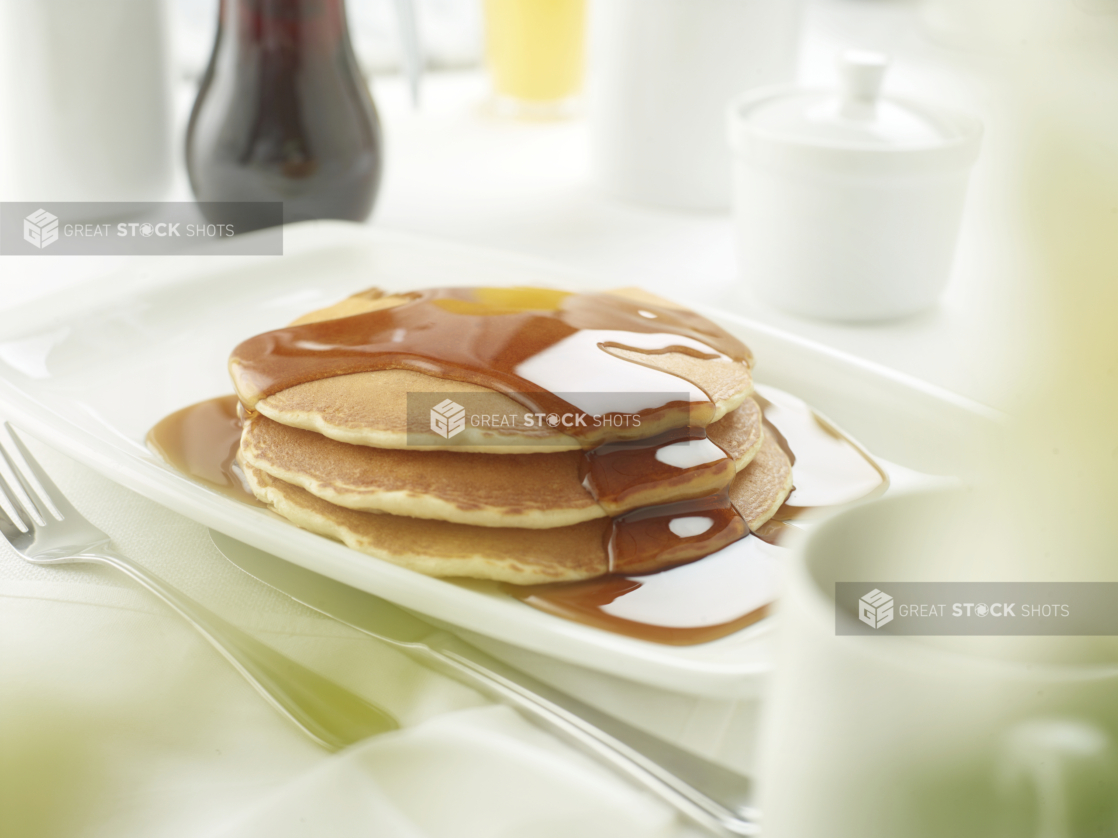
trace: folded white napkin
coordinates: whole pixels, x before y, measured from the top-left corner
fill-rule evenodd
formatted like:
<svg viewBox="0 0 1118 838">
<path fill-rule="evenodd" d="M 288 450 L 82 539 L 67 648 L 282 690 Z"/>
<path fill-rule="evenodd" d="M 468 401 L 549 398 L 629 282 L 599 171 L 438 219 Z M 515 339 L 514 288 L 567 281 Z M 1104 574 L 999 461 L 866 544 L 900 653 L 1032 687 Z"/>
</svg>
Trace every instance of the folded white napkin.
<svg viewBox="0 0 1118 838">
<path fill-rule="evenodd" d="M 677 836 L 688 832 L 664 805 L 528 724 L 514 712 L 426 669 L 378 642 L 259 585 L 221 558 L 201 527 L 32 442 L 30 447 L 81 512 L 112 535 L 118 547 L 206 605 L 292 657 L 388 709 L 403 728 L 329 755 L 271 708 L 192 628 L 151 596 L 109 569 L 74 566 L 43 568 L 28 566 L 0 542 L 0 797 L 9 834 L 87 838 L 282 838 L 304 836 L 493 837 Z"/>
<path fill-rule="evenodd" d="M 342 838 L 387 835 L 405 838 L 549 838 L 677 835 L 671 814 L 657 802 L 625 786 L 530 725 L 509 708 L 492 706 L 445 714 L 408 730 L 369 739 L 293 780 L 208 838 L 310 838 L 326 835 Z"/>
</svg>

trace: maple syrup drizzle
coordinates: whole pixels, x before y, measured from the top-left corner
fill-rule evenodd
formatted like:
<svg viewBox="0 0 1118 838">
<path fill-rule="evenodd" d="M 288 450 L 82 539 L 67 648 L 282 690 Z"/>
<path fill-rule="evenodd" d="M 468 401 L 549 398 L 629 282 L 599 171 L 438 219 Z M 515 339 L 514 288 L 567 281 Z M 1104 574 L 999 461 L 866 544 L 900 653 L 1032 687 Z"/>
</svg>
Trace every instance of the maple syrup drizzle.
<svg viewBox="0 0 1118 838">
<path fill-rule="evenodd" d="M 610 574 L 643 574 L 657 572 L 718 550 L 748 535 L 748 528 L 744 520 L 730 502 L 727 488 L 716 494 L 662 505 L 642 507 L 613 518 L 608 535 L 607 550 Z"/>
<path fill-rule="evenodd" d="M 612 517 L 642 506 L 641 495 L 670 488 L 678 500 L 705 496 L 723 489 L 731 482 L 736 472 L 735 462 L 721 448 L 708 439 L 705 428 L 686 427 L 670 430 L 648 439 L 605 443 L 584 451 L 580 474 L 583 486 Z"/>
<path fill-rule="evenodd" d="M 634 350 L 647 356 L 675 351 L 703 359 L 752 360 L 748 349 L 733 336 L 694 313 L 605 294 L 581 294 L 533 288 L 450 288 L 403 294 L 404 303 L 346 317 L 293 326 L 259 335 L 240 344 L 231 355 L 230 368 L 242 402 L 251 409 L 260 398 L 317 379 L 377 370 L 406 369 L 444 379 L 478 384 L 504 394 L 534 413 L 638 417 L 682 426 L 675 435 L 591 447 L 609 433 L 612 423 L 590 422 L 563 429 L 588 448 L 583 469 L 584 485 L 614 518 L 604 545 L 619 568 L 658 569 L 717 549 L 747 531 L 727 497 L 714 502 L 706 496 L 725 487 L 736 473 L 733 461 L 691 424 L 706 425 L 715 408 L 708 394 L 679 376 L 614 355 L 610 349 Z M 661 489 L 689 485 L 678 498 L 694 498 L 638 514 L 639 494 L 655 491 L 658 481 Z M 682 539 L 671 532 L 670 518 L 697 520 L 703 516 L 711 525 Z M 658 542 L 653 532 L 669 534 Z"/>
<path fill-rule="evenodd" d="M 642 573 L 637 561 L 617 573 L 580 582 L 537 586 L 503 586 L 507 592 L 535 608 L 569 619 L 637 638 L 672 645 L 693 645 L 727 636 L 761 619 L 780 594 L 781 542 L 800 527 L 797 520 L 809 515 L 812 508 L 845 504 L 885 490 L 889 479 L 873 460 L 801 400 L 779 390 L 759 385 L 754 398 L 763 408 L 766 433 L 771 433 L 794 463 L 794 490 L 771 521 L 699 560 L 651 573 Z M 685 510 L 681 517 L 667 520 L 681 530 L 688 525 Z M 672 541 L 662 530 L 654 536 Z"/>
<path fill-rule="evenodd" d="M 674 409 L 687 425 L 692 411 L 700 418 L 714 411 L 710 398 L 696 386 L 678 376 L 616 356 L 610 350 L 625 349 L 648 355 L 679 352 L 698 358 L 751 362 L 749 350 L 736 338 L 697 314 L 606 294 L 581 294 L 534 288 L 446 288 L 404 294 L 405 303 L 352 316 L 283 328 L 250 338 L 235 349 L 229 363 L 239 397 L 251 409 L 259 399 L 309 381 L 361 372 L 400 369 L 429 374 L 437 378 L 472 383 L 503 393 L 532 412 L 638 416 L 652 419 Z M 571 436 L 593 438 L 596 429 L 590 424 L 565 429 Z M 588 394 L 576 404 L 556 394 Z"/>
</svg>

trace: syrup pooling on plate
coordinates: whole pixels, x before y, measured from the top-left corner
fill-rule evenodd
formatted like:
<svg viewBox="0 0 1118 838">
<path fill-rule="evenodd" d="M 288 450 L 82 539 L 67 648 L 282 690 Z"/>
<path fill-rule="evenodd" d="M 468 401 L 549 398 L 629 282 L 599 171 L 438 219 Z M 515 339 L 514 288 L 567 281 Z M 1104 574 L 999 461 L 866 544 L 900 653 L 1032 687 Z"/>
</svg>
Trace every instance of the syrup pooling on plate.
<svg viewBox="0 0 1118 838">
<path fill-rule="evenodd" d="M 770 604 L 780 595 L 781 548 L 773 547 L 751 534 L 702 559 L 650 575 L 638 576 L 611 575 L 581 582 L 531 586 L 504 586 L 508 593 L 539 610 L 616 633 L 667 645 L 694 645 L 730 635 L 766 616 Z"/>
<path fill-rule="evenodd" d="M 765 410 L 766 432 L 771 430 L 795 463 L 793 493 L 773 518 L 755 532 L 697 561 L 648 574 L 620 572 L 581 582 L 522 587 L 506 586 L 506 591 L 533 607 L 579 622 L 646 640 L 673 645 L 691 645 L 725 637 L 762 618 L 780 591 L 781 538 L 799 528 L 794 520 L 803 517 L 811 507 L 790 505 L 797 498 L 808 499 L 816 508 L 847 503 L 885 491 L 889 478 L 862 449 L 818 416 L 804 401 L 774 388 L 759 386 L 754 398 Z M 682 514 L 674 525 L 683 532 L 705 525 L 701 519 L 691 522 Z"/>
<path fill-rule="evenodd" d="M 884 490 L 888 484 L 887 476 L 868 454 L 817 414 L 802 400 L 774 388 L 760 386 L 754 398 L 762 407 L 766 421 L 778 431 L 781 439 L 793 453 L 795 488 L 773 519 L 787 521 L 801 516 L 811 509 L 836 506 L 859 500 Z"/>
<path fill-rule="evenodd" d="M 178 411 L 166 417 L 150 430 L 147 437 L 148 444 L 169 463 L 184 474 L 214 487 L 223 493 L 242 501 L 259 506 L 263 506 L 246 486 L 244 479 L 235 461 L 243 428 L 237 397 L 230 395 L 207 400 Z"/>
<path fill-rule="evenodd" d="M 401 368 L 443 379 L 473 383 L 505 394 L 534 413 L 628 414 L 651 418 L 672 407 L 682 410 L 683 424 L 705 424 L 713 413 L 713 402 L 699 388 L 678 376 L 616 356 L 610 349 L 628 349 L 647 355 L 675 352 L 705 359 L 728 359 L 749 364 L 752 356 L 740 341 L 700 316 L 685 311 L 603 294 L 581 294 L 534 288 L 448 288 L 406 294 L 402 304 L 337 319 L 308 323 L 268 332 L 243 342 L 234 351 L 229 364 L 242 403 L 252 409 L 259 399 L 309 381 L 363 372 Z M 572 404 L 557 393 L 593 393 L 590 403 Z M 593 426 L 569 428 L 571 436 L 589 436 Z"/>
</svg>

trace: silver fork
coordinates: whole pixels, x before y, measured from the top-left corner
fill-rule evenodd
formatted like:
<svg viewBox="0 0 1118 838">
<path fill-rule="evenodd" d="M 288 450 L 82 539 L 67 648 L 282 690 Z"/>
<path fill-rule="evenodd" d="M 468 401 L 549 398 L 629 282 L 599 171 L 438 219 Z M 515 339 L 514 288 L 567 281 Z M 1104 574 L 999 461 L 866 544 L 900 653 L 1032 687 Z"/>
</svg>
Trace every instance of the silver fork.
<svg viewBox="0 0 1118 838">
<path fill-rule="evenodd" d="M 268 647 L 221 618 L 112 548 L 110 537 L 86 520 L 65 498 L 16 435 L 8 422 L 3 423 L 6 434 L 0 436 L 0 532 L 25 561 L 38 565 L 90 562 L 104 564 L 123 572 L 165 602 L 205 637 L 269 703 L 319 744 L 333 750 L 399 726 L 385 711 Z"/>
</svg>

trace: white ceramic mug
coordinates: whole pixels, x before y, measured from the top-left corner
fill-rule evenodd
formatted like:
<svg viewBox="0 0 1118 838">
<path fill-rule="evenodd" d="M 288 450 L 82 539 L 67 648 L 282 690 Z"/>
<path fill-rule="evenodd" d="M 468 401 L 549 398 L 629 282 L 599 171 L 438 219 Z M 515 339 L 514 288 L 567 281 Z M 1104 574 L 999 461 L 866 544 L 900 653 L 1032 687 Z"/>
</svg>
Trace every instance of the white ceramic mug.
<svg viewBox="0 0 1118 838">
<path fill-rule="evenodd" d="M 730 206 L 730 156 L 723 139 L 723 111 L 729 98 L 754 86 L 790 80 L 795 72 L 802 0 L 593 0 L 590 7 L 588 88 L 592 171 L 601 190 L 626 200 L 684 209 L 723 210 Z"/>
<path fill-rule="evenodd" d="M 903 495 L 856 508 L 821 525 L 802 545 L 779 611 L 780 653 L 764 726 L 760 776 L 765 838 L 925 838 L 992 838 L 1081 838 L 1118 835 L 1118 650 L 1113 638 L 836 636 L 833 590 L 838 581 L 943 581 L 981 578 L 982 571 L 964 543 L 953 544 L 943 522 L 952 520 L 968 495 L 936 494 Z"/>
</svg>

